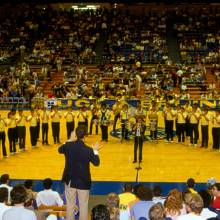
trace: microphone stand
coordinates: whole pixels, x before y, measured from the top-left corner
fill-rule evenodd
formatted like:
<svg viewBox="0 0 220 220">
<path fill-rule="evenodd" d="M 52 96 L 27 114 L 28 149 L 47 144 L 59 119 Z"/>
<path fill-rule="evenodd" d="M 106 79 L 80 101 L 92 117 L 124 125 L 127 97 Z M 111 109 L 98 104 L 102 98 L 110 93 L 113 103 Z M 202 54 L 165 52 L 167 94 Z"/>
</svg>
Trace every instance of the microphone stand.
<svg viewBox="0 0 220 220">
<path fill-rule="evenodd" d="M 142 168 L 141 169 L 140 162 L 139 160 L 137 167 L 135 167 L 136 171 L 136 184 L 138 182 L 139 172 Z"/>
</svg>

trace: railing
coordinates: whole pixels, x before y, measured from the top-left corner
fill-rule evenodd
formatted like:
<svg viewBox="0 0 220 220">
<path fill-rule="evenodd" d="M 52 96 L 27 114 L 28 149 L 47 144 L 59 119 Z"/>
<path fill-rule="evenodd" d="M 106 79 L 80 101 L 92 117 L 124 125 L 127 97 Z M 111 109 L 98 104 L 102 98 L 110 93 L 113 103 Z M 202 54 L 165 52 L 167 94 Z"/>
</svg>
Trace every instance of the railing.
<svg viewBox="0 0 220 220">
<path fill-rule="evenodd" d="M 70 107 L 75 110 L 77 110 L 81 107 L 86 106 L 88 109 L 91 104 L 92 104 L 93 100 L 91 99 L 63 99 L 57 98 L 51 99 L 35 97 L 31 100 L 31 102 L 27 100 L 23 97 L 3 97 L 5 98 L 0 98 L 0 109 L 3 110 L 18 109 L 16 110 L 22 109 L 27 110 L 36 107 L 45 108 L 49 109 L 53 106 L 57 106 L 60 110 L 69 108 Z M 213 110 L 220 109 L 220 100 L 188 100 L 190 102 L 190 106 L 197 102 L 200 108 L 204 108 L 205 107 L 209 109 L 209 110 Z M 142 107 L 148 110 L 151 104 L 152 100 L 148 99 L 126 99 L 124 102 L 128 104 L 130 108 L 135 108 L 137 105 L 137 101 L 141 101 Z M 106 99 L 99 102 L 104 103 L 111 109 L 114 104 L 115 104 L 116 100 L 114 99 Z M 166 101 L 160 101 L 162 102 L 156 102 L 158 107 L 161 111 L 166 103 Z M 172 106 L 176 106 L 177 104 L 184 105 L 187 100 L 186 100 L 179 100 L 172 104 L 174 105 Z"/>
</svg>

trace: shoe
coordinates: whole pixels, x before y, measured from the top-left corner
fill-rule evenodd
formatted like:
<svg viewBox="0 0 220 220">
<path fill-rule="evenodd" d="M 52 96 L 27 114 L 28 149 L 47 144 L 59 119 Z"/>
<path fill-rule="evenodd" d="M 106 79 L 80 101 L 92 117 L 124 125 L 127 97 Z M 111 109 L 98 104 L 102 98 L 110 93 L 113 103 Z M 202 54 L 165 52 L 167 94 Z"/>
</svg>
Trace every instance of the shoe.
<svg viewBox="0 0 220 220">
<path fill-rule="evenodd" d="M 170 140 L 165 140 L 166 143 L 170 142 L 168 141 Z"/>
<path fill-rule="evenodd" d="M 7 154 L 6 156 L 3 156 L 4 158 L 8 158 Z"/>
<path fill-rule="evenodd" d="M 194 143 L 194 147 L 197 147 L 199 145 L 195 144 Z"/>
<path fill-rule="evenodd" d="M 135 161 L 134 159 L 133 163 L 137 163 L 136 159 Z"/>
<path fill-rule="evenodd" d="M 193 146 L 193 144 L 191 143 L 189 143 L 189 146 Z"/>
</svg>

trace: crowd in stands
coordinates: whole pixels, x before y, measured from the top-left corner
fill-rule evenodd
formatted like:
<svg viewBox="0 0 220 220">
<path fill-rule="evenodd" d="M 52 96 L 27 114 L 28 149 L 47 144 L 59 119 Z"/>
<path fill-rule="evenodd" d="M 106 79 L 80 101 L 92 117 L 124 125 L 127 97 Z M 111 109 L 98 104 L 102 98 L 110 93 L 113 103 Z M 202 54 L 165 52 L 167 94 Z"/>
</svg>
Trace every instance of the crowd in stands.
<svg viewBox="0 0 220 220">
<path fill-rule="evenodd" d="M 142 184 L 133 185 L 126 183 L 123 188 L 120 194 L 112 193 L 107 194 L 105 203 L 94 206 L 91 211 L 91 220 L 170 220 L 198 220 L 215 220 L 220 219 L 220 185 L 214 178 L 210 178 L 207 183 L 207 186 L 197 192 L 195 186 L 195 181 L 193 178 L 189 178 L 186 183 L 186 187 L 181 191 L 176 188 L 170 190 L 168 194 L 164 195 L 162 189 L 158 184 L 151 188 Z M 52 189 L 53 181 L 49 177 L 42 181 L 43 186 L 43 190 L 36 192 L 32 189 L 34 188 L 33 181 L 29 179 L 22 184 L 10 186 L 10 179 L 8 174 L 3 174 L 0 179 L 0 220 L 9 220 L 13 219 L 22 220 L 52 220 L 65 219 L 65 196 Z M 78 214 L 79 210 L 78 207 L 74 207 L 75 218 L 78 219 Z"/>
<path fill-rule="evenodd" d="M 136 96 L 144 87 L 146 95 L 150 98 L 163 94 L 162 96 L 166 96 L 176 87 L 180 88 L 181 94 L 176 95 L 184 99 L 190 99 L 190 87 L 199 87 L 202 99 L 218 98 L 219 94 L 215 90 L 207 94 L 206 71 L 203 64 L 213 64 L 215 68 L 214 73 L 217 79 L 219 78 L 219 69 L 218 65 L 219 59 L 219 25 L 218 21 L 219 15 L 218 7 L 208 6 L 200 7 L 196 10 L 192 10 L 188 7 L 180 7 L 174 10 L 165 8 L 162 13 L 158 10 L 144 10 L 137 15 L 129 10 L 99 8 L 95 11 L 89 10 L 80 11 L 69 9 L 55 9 L 49 6 L 44 8 L 20 5 L 15 14 L 2 16 L 1 33 L 0 37 L 2 50 L 0 49 L 3 61 L 10 54 L 11 58 L 15 54 L 19 55 L 19 62 L 24 64 L 18 64 L 18 68 L 11 67 L 10 71 L 2 72 L 1 81 L 5 82 L 1 86 L 1 96 L 25 96 L 28 100 L 35 96 L 40 97 L 44 96 L 40 83 L 40 79 L 53 79 L 50 69 L 56 69 L 58 73 L 64 72 L 64 83 L 54 83 L 52 88 L 54 97 L 92 97 L 96 96 L 105 97 L 115 96 L 119 91 L 129 97 Z M 174 22 L 174 28 L 179 42 L 181 59 L 189 63 L 196 63 L 195 66 L 172 64 L 168 56 L 167 39 L 167 25 Z M 97 59 L 97 52 L 102 55 L 103 65 L 99 66 L 99 70 L 93 74 L 88 72 L 85 67 L 77 67 L 83 64 L 94 64 Z M 158 64 L 158 67 L 146 72 L 142 67 L 146 63 Z M 41 74 L 37 73 L 31 68 L 31 64 L 38 65 L 42 68 Z M 87 80 L 92 75 L 93 90 L 88 84 Z M 107 83 L 103 81 L 105 77 L 113 78 Z M 71 83 L 75 84 L 73 89 L 69 89 Z"/>
<path fill-rule="evenodd" d="M 203 7 L 193 8 L 178 9 L 174 17 L 175 23 L 174 27 L 179 41 L 179 48 L 180 52 L 181 60 L 185 62 L 192 63 L 196 62 L 199 60 L 203 63 L 209 64 L 213 64 L 219 63 L 220 55 L 219 51 L 220 47 L 220 38 L 219 23 L 218 21 L 220 17 L 219 8 L 212 6 L 201 6 Z"/>
</svg>

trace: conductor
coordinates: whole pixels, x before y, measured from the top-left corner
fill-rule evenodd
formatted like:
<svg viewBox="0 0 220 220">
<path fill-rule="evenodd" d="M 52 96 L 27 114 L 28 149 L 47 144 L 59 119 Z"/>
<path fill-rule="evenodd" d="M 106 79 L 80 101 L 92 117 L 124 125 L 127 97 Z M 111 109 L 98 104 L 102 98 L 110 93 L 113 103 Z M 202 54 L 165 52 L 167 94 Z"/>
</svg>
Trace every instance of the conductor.
<svg viewBox="0 0 220 220">
<path fill-rule="evenodd" d="M 91 187 L 91 180 L 90 165 L 90 161 L 94 166 L 99 166 L 100 160 L 98 154 L 99 144 L 98 142 L 91 148 L 84 143 L 84 137 L 86 133 L 84 126 L 80 126 L 76 128 L 76 134 L 72 131 L 71 138 L 65 143 L 59 147 L 58 151 L 60 154 L 64 154 L 65 158 L 65 168 L 64 168 L 62 180 L 65 184 L 65 194 L 67 203 L 67 207 L 66 220 L 73 220 L 73 213 L 75 205 L 76 197 L 76 192 L 79 200 L 79 210 L 80 214 L 79 216 L 79 220 L 88 220 L 88 209 L 89 191 Z"/>
</svg>

